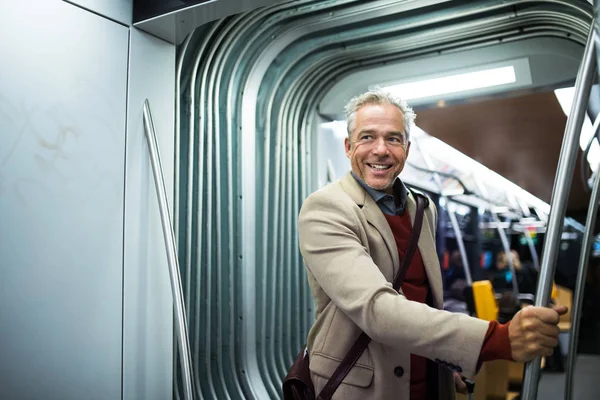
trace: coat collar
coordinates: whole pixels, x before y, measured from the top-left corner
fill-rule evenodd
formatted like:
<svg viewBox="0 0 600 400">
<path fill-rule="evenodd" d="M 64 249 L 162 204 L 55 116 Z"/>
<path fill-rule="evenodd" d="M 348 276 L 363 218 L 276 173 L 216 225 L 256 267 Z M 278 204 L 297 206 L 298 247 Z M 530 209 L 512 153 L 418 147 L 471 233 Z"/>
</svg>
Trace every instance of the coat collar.
<svg viewBox="0 0 600 400">
<path fill-rule="evenodd" d="M 399 265 L 399 259 L 397 247 L 393 234 L 387 220 L 377 204 L 361 185 L 355 179 L 349 171 L 340 181 L 343 189 L 349 196 L 363 211 L 368 223 L 375 227 L 382 237 L 390 254 L 394 266 L 397 269 Z M 418 243 L 418 246 L 428 278 L 435 307 L 442 308 L 443 304 L 443 290 L 441 276 L 441 271 L 434 240 L 434 234 L 431 228 L 433 221 L 429 221 L 428 212 L 425 212 L 422 228 Z M 411 191 L 409 189 L 406 201 L 406 208 L 409 213 L 412 225 L 414 223 L 416 208 L 416 200 Z"/>
</svg>

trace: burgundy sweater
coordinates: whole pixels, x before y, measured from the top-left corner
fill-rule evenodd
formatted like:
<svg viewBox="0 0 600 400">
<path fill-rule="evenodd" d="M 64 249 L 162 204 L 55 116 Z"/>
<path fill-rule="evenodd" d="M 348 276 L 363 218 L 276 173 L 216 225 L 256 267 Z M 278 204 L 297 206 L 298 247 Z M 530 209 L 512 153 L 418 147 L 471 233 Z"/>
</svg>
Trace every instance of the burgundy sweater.
<svg viewBox="0 0 600 400">
<path fill-rule="evenodd" d="M 510 342 L 508 336 L 508 329 L 510 322 L 506 324 L 500 324 L 496 321 L 491 321 L 489 325 L 478 361 L 478 367 L 485 361 L 501 359 L 512 360 Z M 427 276 L 419 249 L 417 247 L 401 288 L 407 300 L 426 303 L 429 284 Z M 427 399 L 426 376 L 426 358 L 412 354 L 411 358 L 410 387 L 410 400 L 423 400 Z M 405 212 L 400 216 L 393 216 L 384 214 L 392 230 L 398 249 L 401 261 L 404 257 L 412 229 L 409 212 Z"/>
</svg>

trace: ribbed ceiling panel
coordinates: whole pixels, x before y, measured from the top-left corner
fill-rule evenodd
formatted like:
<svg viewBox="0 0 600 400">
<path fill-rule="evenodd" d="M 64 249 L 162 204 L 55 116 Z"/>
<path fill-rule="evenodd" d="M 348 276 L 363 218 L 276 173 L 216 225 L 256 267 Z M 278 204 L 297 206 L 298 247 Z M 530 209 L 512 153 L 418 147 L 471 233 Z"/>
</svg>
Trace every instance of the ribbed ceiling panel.
<svg viewBox="0 0 600 400">
<path fill-rule="evenodd" d="M 176 227 L 198 398 L 215 399 L 281 398 L 280 382 L 305 339 L 313 318 L 312 302 L 297 245 L 296 218 L 303 199 L 316 188 L 313 154 L 317 105 L 332 85 L 343 76 L 361 69 L 371 69 L 384 63 L 537 36 L 563 37 L 584 44 L 591 19 L 591 6 L 585 1 L 517 1 L 452 2 L 303 0 L 257 10 L 200 27 L 179 47 L 177 86 Z M 181 397 L 178 387 L 174 395 Z"/>
</svg>

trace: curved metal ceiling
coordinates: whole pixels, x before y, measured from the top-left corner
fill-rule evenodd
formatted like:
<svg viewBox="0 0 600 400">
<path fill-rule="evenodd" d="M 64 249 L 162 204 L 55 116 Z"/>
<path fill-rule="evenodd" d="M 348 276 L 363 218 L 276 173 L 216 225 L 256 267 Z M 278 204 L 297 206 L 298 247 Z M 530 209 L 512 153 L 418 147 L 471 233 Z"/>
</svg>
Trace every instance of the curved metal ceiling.
<svg viewBox="0 0 600 400">
<path fill-rule="evenodd" d="M 592 17 L 591 5 L 583 1 L 483 1 L 457 4 L 449 1 L 345 0 L 299 0 L 230 17 L 198 28 L 179 47 L 177 86 L 176 220 L 182 273 L 199 398 L 280 398 L 280 381 L 304 342 L 313 318 L 312 303 L 297 246 L 296 217 L 303 199 L 316 188 L 313 152 L 317 105 L 333 84 L 347 74 L 403 59 L 486 46 L 503 41 L 514 41 L 532 37 L 560 37 L 584 44 Z"/>
</svg>

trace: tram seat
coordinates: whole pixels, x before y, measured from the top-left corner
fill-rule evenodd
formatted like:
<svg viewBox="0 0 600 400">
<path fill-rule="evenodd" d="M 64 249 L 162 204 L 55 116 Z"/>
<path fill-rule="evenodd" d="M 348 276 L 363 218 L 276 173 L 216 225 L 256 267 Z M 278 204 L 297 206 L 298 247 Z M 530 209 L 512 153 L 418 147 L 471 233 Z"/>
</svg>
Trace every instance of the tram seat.
<svg viewBox="0 0 600 400">
<path fill-rule="evenodd" d="M 475 379 L 474 399 L 479 400 L 484 400 L 492 398 L 497 399 L 504 399 L 508 393 L 509 368 L 508 361 L 502 360 L 498 360 L 484 363 L 481 368 Z M 465 293 L 465 298 L 470 309 L 477 318 L 489 321 L 498 319 L 499 309 L 493 287 L 490 280 L 475 281 L 469 291 Z M 457 400 L 461 400 L 466 399 L 466 397 L 457 393 Z"/>
<path fill-rule="evenodd" d="M 484 363 L 475 380 L 475 400 L 500 399 L 512 399 L 517 395 L 521 385 L 524 367 L 524 363 L 512 362 L 501 360 Z M 489 321 L 498 319 L 500 311 L 497 300 L 502 297 L 501 293 L 497 296 L 490 281 L 476 281 L 465 295 L 467 302 L 472 301 L 473 313 L 478 318 Z M 552 292 L 552 298 L 558 304 L 564 304 L 568 299 L 566 293 L 554 285 Z M 530 294 L 520 294 L 518 297 L 519 307 L 524 307 L 534 303 L 534 296 Z M 458 400 L 467 398 L 457 395 Z M 542 358 L 542 364 L 546 361 Z"/>
<path fill-rule="evenodd" d="M 494 292 L 491 282 L 488 280 L 479 281 L 473 282 L 472 289 L 472 296 L 477 318 L 489 321 L 496 320 L 498 317 L 498 311 L 499 311 Z"/>
</svg>

